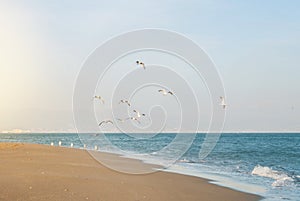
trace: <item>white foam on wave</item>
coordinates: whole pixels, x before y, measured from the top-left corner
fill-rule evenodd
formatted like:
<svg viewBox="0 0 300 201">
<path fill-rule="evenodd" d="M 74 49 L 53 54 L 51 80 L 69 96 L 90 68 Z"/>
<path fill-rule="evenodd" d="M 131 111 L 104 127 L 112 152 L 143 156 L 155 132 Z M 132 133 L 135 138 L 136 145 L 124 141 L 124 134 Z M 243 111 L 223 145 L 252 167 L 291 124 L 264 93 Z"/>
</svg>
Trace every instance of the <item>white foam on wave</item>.
<svg viewBox="0 0 300 201">
<path fill-rule="evenodd" d="M 215 173 L 203 171 L 201 169 L 203 168 L 192 168 L 184 166 L 181 165 L 183 164 L 174 164 L 167 169 L 163 171 L 177 173 L 192 176 L 194 176 L 210 180 L 209 182 L 217 185 L 226 187 L 234 189 L 240 191 L 248 193 L 253 193 L 257 194 L 262 195 L 267 191 L 264 187 L 254 184 L 243 182 L 239 180 L 234 179 L 234 178 L 227 175 L 227 176 L 223 174 L 219 173 Z"/>
<path fill-rule="evenodd" d="M 273 187 L 277 187 L 284 186 L 294 181 L 292 177 L 285 173 L 280 171 L 274 170 L 272 168 L 265 166 L 266 167 L 258 165 L 256 166 L 255 166 L 251 173 L 253 175 L 258 175 L 258 176 L 270 178 L 275 180 L 272 184 Z"/>
<path fill-rule="evenodd" d="M 278 187 L 285 186 L 289 184 L 294 181 L 291 177 L 284 177 L 280 179 L 278 179 L 272 183 L 273 188 L 274 187 Z"/>
</svg>

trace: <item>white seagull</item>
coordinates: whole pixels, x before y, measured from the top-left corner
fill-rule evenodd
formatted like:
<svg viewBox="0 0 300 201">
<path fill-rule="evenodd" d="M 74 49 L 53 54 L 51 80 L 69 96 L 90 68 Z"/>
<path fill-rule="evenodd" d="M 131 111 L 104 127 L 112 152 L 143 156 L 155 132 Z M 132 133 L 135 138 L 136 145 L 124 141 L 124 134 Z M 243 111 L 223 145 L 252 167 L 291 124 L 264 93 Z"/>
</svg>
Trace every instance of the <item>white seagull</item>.
<svg viewBox="0 0 300 201">
<path fill-rule="evenodd" d="M 93 98 L 94 99 L 99 99 L 104 105 L 104 99 L 100 96 L 95 95 Z"/>
<path fill-rule="evenodd" d="M 164 95 L 171 94 L 169 95 L 174 95 L 173 92 L 169 91 L 166 91 L 165 89 L 161 89 L 157 91 L 161 93 Z"/>
<path fill-rule="evenodd" d="M 127 100 L 121 99 L 123 100 L 120 100 L 119 104 L 124 103 L 128 105 L 128 106 L 132 106 L 131 105 L 128 100 Z"/>
<path fill-rule="evenodd" d="M 138 112 L 140 111 L 134 110 L 133 109 L 133 113 L 134 111 L 139 119 L 141 116 L 147 116 L 143 113 Z"/>
<path fill-rule="evenodd" d="M 144 63 L 140 61 L 136 61 L 136 64 L 139 65 L 144 68 L 145 71 L 146 68 Z"/>
<path fill-rule="evenodd" d="M 224 110 L 226 108 L 227 104 L 225 102 L 225 97 L 221 96 L 220 95 L 221 103 L 220 104 L 223 108 Z"/>
<path fill-rule="evenodd" d="M 113 124 L 113 121 L 111 120 L 105 120 L 101 122 L 100 121 L 99 126 L 101 126 L 103 124 L 108 124 L 109 123 Z"/>
</svg>

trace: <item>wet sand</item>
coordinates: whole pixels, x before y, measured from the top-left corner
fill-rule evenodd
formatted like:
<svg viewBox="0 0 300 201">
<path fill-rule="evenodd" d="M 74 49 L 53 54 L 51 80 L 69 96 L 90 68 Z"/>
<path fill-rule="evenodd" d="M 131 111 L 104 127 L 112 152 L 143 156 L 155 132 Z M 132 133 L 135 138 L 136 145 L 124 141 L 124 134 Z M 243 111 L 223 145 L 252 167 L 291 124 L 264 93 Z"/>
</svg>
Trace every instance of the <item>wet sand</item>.
<svg viewBox="0 0 300 201">
<path fill-rule="evenodd" d="M 0 200 L 11 201 L 23 200 L 21 201 L 33 200 L 44 201 L 84 200 L 107 201 L 194 201 L 253 201 L 261 199 L 259 196 L 241 192 L 227 188 L 208 183 L 208 180 L 195 177 L 159 171 L 149 174 L 126 174 L 112 170 L 102 165 L 91 156 L 88 152 L 84 150 L 59 147 L 54 147 L 43 145 L 0 143 Z M 131 166 L 149 169 L 154 167 L 136 160 L 126 159 L 112 154 L 96 153 L 101 154 L 102 160 L 115 161 L 115 164 L 124 167 L 124 171 L 129 170 Z"/>
</svg>

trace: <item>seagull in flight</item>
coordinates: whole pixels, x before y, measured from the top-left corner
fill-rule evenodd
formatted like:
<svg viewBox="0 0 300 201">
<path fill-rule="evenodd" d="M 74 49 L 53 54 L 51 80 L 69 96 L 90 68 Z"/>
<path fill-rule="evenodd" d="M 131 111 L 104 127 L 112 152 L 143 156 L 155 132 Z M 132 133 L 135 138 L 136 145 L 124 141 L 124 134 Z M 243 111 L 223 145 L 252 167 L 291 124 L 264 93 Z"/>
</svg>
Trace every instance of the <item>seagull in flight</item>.
<svg viewBox="0 0 300 201">
<path fill-rule="evenodd" d="M 136 64 L 139 65 L 144 68 L 145 71 L 146 68 L 144 63 L 140 61 L 136 61 Z"/>
<path fill-rule="evenodd" d="M 100 96 L 95 95 L 93 98 L 94 99 L 99 99 L 104 105 L 104 99 Z"/>
<path fill-rule="evenodd" d="M 225 97 L 221 96 L 220 95 L 221 103 L 220 104 L 223 108 L 224 110 L 226 108 L 227 104 L 225 102 Z"/>
<path fill-rule="evenodd" d="M 133 109 L 133 113 L 134 111 L 139 119 L 141 116 L 147 116 L 143 113 L 138 112 L 140 111 L 134 110 Z"/>
<path fill-rule="evenodd" d="M 114 124 L 112 120 L 105 120 L 101 122 L 100 121 L 99 126 L 101 126 L 103 124 L 108 124 L 109 123 Z"/>
<path fill-rule="evenodd" d="M 128 105 L 128 106 L 132 106 L 131 105 L 128 100 L 122 100 L 124 99 L 120 100 L 119 104 L 124 103 Z"/>
<path fill-rule="evenodd" d="M 164 95 L 171 94 L 169 95 L 174 95 L 173 92 L 169 91 L 166 91 L 165 89 L 161 89 L 157 91 L 161 93 Z"/>
</svg>

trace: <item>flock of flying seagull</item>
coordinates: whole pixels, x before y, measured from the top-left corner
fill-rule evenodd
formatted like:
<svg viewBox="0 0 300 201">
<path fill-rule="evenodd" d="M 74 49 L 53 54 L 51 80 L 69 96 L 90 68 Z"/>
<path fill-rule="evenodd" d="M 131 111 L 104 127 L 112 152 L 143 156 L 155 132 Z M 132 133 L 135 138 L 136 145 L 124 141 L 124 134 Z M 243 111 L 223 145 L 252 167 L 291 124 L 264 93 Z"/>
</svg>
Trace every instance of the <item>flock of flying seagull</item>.
<svg viewBox="0 0 300 201">
<path fill-rule="evenodd" d="M 135 116 L 131 116 L 123 119 L 117 118 L 118 121 L 123 122 L 127 121 L 128 120 L 133 120 L 139 123 L 139 124 L 141 123 L 139 119 L 146 116 L 147 115 L 136 110 L 132 110 L 135 114 Z M 158 92 L 165 96 L 166 95 L 173 95 L 175 94 L 171 91 L 170 91 L 163 89 L 159 89 Z M 101 126 L 105 124 L 114 124 L 114 122 L 113 121 L 109 119 L 110 120 L 104 120 L 102 121 L 97 125 Z M 227 105 L 225 102 L 225 98 L 222 96 L 220 96 L 221 101 L 220 105 L 221 105 L 223 109 L 225 109 Z M 131 105 L 131 103 L 127 100 L 122 99 L 122 100 L 119 101 L 119 104 L 126 104 L 129 108 Z M 100 96 L 99 95 L 95 95 L 93 98 L 93 100 L 98 99 L 103 104 L 105 103 L 104 99 Z M 146 67 L 144 63 L 140 61 L 136 61 L 136 64 L 141 67 L 142 67 L 145 71 Z"/>
</svg>

